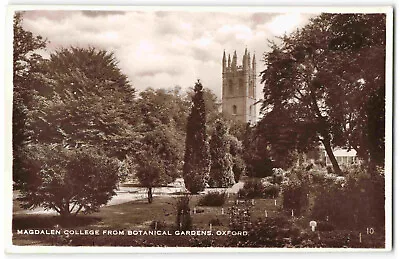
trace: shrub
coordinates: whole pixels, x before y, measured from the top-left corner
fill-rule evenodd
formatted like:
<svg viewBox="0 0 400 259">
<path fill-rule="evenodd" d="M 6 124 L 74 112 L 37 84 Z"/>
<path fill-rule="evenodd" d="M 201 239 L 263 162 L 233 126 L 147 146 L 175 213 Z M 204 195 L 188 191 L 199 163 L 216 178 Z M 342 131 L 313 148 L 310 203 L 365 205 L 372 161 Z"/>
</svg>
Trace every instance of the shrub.
<svg viewBox="0 0 400 259">
<path fill-rule="evenodd" d="M 279 185 L 274 184 L 276 185 L 271 185 L 265 186 L 264 190 L 263 191 L 263 195 L 261 195 L 265 198 L 275 198 L 279 196 L 280 189 Z"/>
<path fill-rule="evenodd" d="M 282 217 L 275 217 L 273 218 L 268 218 L 260 219 L 247 223 L 247 228 L 244 229 L 248 232 L 246 236 L 233 236 L 229 241 L 234 244 L 231 246 L 254 247 L 284 247 L 290 244 L 295 243 L 300 243 L 300 230 L 292 225 L 286 218 Z"/>
<path fill-rule="evenodd" d="M 69 149 L 59 146 L 44 145 L 28 145 L 26 152 L 26 158 L 23 165 L 26 173 L 26 181 L 20 185 L 21 196 L 17 199 L 21 202 L 21 206 L 26 209 L 32 209 L 36 207 L 42 207 L 47 210 L 52 209 L 58 212 L 62 216 L 68 217 L 72 214 L 76 215 L 81 211 L 86 214 L 98 211 L 101 205 L 106 204 L 115 194 L 119 178 L 120 163 L 116 159 L 112 159 L 106 156 L 102 151 L 91 148 Z"/>
<path fill-rule="evenodd" d="M 214 191 L 212 192 L 210 192 L 202 196 L 201 197 L 198 203 L 199 206 L 221 206 L 225 203 L 227 196 L 225 192 L 219 193 L 221 192 Z"/>
<path fill-rule="evenodd" d="M 248 179 L 244 184 L 243 188 L 240 189 L 238 193 L 240 197 L 241 198 L 245 198 L 250 199 L 260 197 L 262 197 L 264 192 L 264 187 L 260 179 Z"/>
<path fill-rule="evenodd" d="M 272 183 L 266 181 L 262 182 L 262 180 L 257 178 L 258 179 L 250 179 L 245 182 L 243 188 L 240 189 L 238 193 L 240 199 L 241 198 L 247 199 L 260 198 L 275 198 L 279 195 L 280 187 L 276 184 L 270 184 Z"/>
<path fill-rule="evenodd" d="M 304 182 L 295 179 L 291 179 L 283 188 L 283 208 L 286 210 L 292 210 L 294 211 L 296 215 L 300 215 L 303 210 L 305 209 L 308 204 L 308 199 L 307 195 L 308 191 L 308 185 Z"/>
<path fill-rule="evenodd" d="M 177 216 L 176 214 L 176 220 L 177 228 L 180 230 L 191 230 L 192 226 L 192 218 L 191 218 L 189 202 L 190 200 L 188 195 L 184 195 L 186 196 L 179 197 L 177 200 L 176 207 Z"/>
<path fill-rule="evenodd" d="M 331 182 L 321 185 L 317 192 L 312 212 L 313 217 L 319 220 L 325 220 L 329 215 L 329 221 L 337 227 L 345 229 L 355 229 L 362 226 L 384 226 L 384 206 L 385 202 L 384 185 L 384 177 L 377 174 L 373 171 L 369 171 L 363 168 L 352 169 L 346 177 L 345 185 L 338 184 Z"/>
</svg>

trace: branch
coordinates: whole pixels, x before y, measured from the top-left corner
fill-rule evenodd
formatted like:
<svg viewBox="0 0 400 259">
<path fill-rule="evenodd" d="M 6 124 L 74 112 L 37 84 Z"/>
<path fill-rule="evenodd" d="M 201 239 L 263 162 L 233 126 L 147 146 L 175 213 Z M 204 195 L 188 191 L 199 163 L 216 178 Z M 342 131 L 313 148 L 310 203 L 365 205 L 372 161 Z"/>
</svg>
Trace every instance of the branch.
<svg viewBox="0 0 400 259">
<path fill-rule="evenodd" d="M 75 214 L 76 217 L 77 215 L 80 211 L 82 209 L 83 205 L 80 205 L 78 209 Z"/>
<path fill-rule="evenodd" d="M 71 209 L 68 211 L 71 213 L 77 204 L 77 202 L 75 202 Z"/>
<path fill-rule="evenodd" d="M 52 206 L 53 209 L 57 211 L 55 212 L 61 213 L 60 208 L 59 210 L 56 206 Z"/>
<path fill-rule="evenodd" d="M 300 94 L 300 96 L 304 98 L 306 96 L 301 93 L 301 92 L 298 88 L 294 89 Z"/>
</svg>

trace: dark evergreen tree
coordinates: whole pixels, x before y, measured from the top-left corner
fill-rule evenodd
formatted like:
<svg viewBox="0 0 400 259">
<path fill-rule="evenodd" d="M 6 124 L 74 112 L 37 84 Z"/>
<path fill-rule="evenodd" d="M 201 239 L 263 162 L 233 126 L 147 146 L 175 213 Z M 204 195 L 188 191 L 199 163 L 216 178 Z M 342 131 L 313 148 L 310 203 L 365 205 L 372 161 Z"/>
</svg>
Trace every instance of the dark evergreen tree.
<svg viewBox="0 0 400 259">
<path fill-rule="evenodd" d="M 210 172 L 210 179 L 209 184 L 213 187 L 229 187 L 235 183 L 235 180 L 233 170 L 233 159 L 230 153 L 230 138 L 229 138 L 227 125 L 221 120 L 216 121 L 214 130 L 211 137 L 210 146 L 211 165 Z"/>
<path fill-rule="evenodd" d="M 207 142 L 206 125 L 206 113 L 203 95 L 203 87 L 199 79 L 194 88 L 194 94 L 192 100 L 192 105 L 191 112 L 188 118 L 186 140 L 186 147 L 184 160 L 183 173 L 186 188 L 192 193 L 198 193 L 204 189 L 208 180 L 210 167 L 210 161 L 209 146 Z"/>
</svg>

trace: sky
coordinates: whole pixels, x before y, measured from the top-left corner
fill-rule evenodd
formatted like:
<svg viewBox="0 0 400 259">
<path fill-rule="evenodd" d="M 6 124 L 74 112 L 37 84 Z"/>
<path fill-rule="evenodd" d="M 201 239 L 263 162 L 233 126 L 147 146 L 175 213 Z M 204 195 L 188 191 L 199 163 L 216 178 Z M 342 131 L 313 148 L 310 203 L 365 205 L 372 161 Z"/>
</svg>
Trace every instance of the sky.
<svg viewBox="0 0 400 259">
<path fill-rule="evenodd" d="M 47 51 L 44 55 L 63 47 L 76 46 L 82 47 L 93 46 L 114 52 L 122 72 L 127 75 L 132 85 L 139 91 L 149 88 L 171 88 L 178 86 L 185 89 L 193 86 L 197 79 L 200 79 L 204 87 L 210 88 L 220 99 L 222 80 L 222 56 L 224 50 L 232 55 L 236 49 L 240 65 L 246 46 L 249 52 L 256 55 L 257 67 L 257 73 L 263 69 L 262 57 L 264 52 L 268 50 L 268 40 L 276 40 L 278 36 L 291 32 L 305 25 L 314 14 L 250 12 L 245 10 L 225 12 L 213 11 L 172 10 L 166 11 L 143 10 L 135 11 L 85 11 L 75 10 L 65 11 L 43 10 L 25 11 L 23 25 L 25 29 L 42 36 L 50 41 L 47 46 Z M 258 82 L 257 98 L 261 98 L 262 85 Z"/>
</svg>

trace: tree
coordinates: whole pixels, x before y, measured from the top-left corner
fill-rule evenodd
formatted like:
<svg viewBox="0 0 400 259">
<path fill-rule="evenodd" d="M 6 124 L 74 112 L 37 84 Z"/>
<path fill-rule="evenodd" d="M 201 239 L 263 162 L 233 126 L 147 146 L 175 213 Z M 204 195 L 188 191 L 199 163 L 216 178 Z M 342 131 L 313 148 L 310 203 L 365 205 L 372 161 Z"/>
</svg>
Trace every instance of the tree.
<svg viewBox="0 0 400 259">
<path fill-rule="evenodd" d="M 183 175 L 186 188 L 192 193 L 198 193 L 204 189 L 208 180 L 210 167 L 210 161 L 209 146 L 207 141 L 206 126 L 206 114 L 205 105 L 203 97 L 203 87 L 199 79 L 194 88 L 194 94 L 192 100 L 192 105 L 188 120 L 186 134 L 185 153 L 183 171 Z"/>
<path fill-rule="evenodd" d="M 118 173 L 120 166 L 117 160 L 108 158 L 97 149 L 89 148 L 70 149 L 57 145 L 36 145 L 29 144 L 22 156 L 24 157 L 22 166 L 25 170 L 29 181 L 24 182 L 21 187 L 21 197 L 17 199 L 21 200 L 21 206 L 26 209 L 32 209 L 39 206 L 47 210 L 52 209 L 58 212 L 61 216 L 66 217 L 72 214 L 76 215 L 82 210 L 85 214 L 97 211 L 101 205 L 106 204 L 116 192 L 118 181 Z"/>
<path fill-rule="evenodd" d="M 256 177 L 264 177 L 272 175 L 273 171 L 272 170 L 273 166 L 271 158 L 271 154 L 270 147 L 265 139 L 265 135 L 260 133 L 256 128 L 247 125 L 245 136 L 243 142 L 243 159 L 246 165 L 247 173 L 249 176 Z"/>
<path fill-rule="evenodd" d="M 113 54 L 94 49 L 71 48 L 61 50 L 51 55 L 50 59 L 44 63 L 42 72 L 37 74 L 40 79 L 39 88 L 34 92 L 27 115 L 27 125 L 25 129 L 29 137 L 19 154 L 33 154 L 37 152 L 38 156 L 25 155 L 18 165 L 23 173 L 23 178 L 19 184 L 21 190 L 22 200 L 25 207 L 43 206 L 57 211 L 62 215 L 68 215 L 76 209 L 75 214 L 82 210 L 87 213 L 97 210 L 100 205 L 104 204 L 115 194 L 114 190 L 119 180 L 123 179 L 127 170 L 125 158 L 139 146 L 134 116 L 132 111 L 135 92 L 118 68 Z M 32 194 L 42 188 L 44 192 L 37 196 Z"/>
<path fill-rule="evenodd" d="M 115 156 L 122 159 L 130 152 L 136 148 L 137 140 L 136 127 L 134 104 L 135 91 L 128 82 L 126 76 L 122 74 L 117 66 L 117 62 L 112 53 L 92 48 L 87 49 L 81 48 L 60 49 L 44 64 L 44 73 L 42 77 L 42 87 L 34 97 L 34 108 L 29 112 L 31 120 L 29 124 L 30 136 L 31 141 L 37 143 L 61 143 L 68 146 L 75 147 L 82 145 L 95 146 L 104 150 L 110 156 Z"/>
<path fill-rule="evenodd" d="M 135 105 L 135 109 L 138 113 L 136 118 L 138 126 L 137 131 L 140 136 L 138 139 L 140 146 L 135 153 L 134 170 L 134 177 L 137 177 L 141 184 L 148 188 L 148 202 L 152 203 L 152 189 L 157 186 L 169 183 L 173 181 L 181 174 L 183 156 L 184 158 L 184 146 L 180 144 L 184 141 L 189 104 L 180 96 L 178 87 L 173 90 L 156 89 L 158 90 L 148 89 L 140 93 Z"/>
<path fill-rule="evenodd" d="M 210 177 L 209 182 L 211 187 L 230 187 L 235 183 L 235 179 L 233 171 L 233 159 L 230 153 L 230 139 L 228 136 L 228 129 L 224 122 L 220 121 L 216 121 L 214 130 L 211 137 L 210 144 L 210 154 L 211 162 L 210 173 Z"/>
<path fill-rule="evenodd" d="M 153 187 L 158 186 L 172 182 L 179 176 L 178 169 L 181 159 L 179 155 L 179 144 L 171 134 L 173 133 L 164 125 L 159 125 L 157 128 L 145 134 L 142 140 L 141 139 L 142 146 L 136 154 L 136 162 L 137 164 L 136 175 L 142 185 L 148 188 L 148 202 L 152 203 L 153 199 L 152 192 Z"/>
<path fill-rule="evenodd" d="M 23 173 L 19 165 L 21 162 L 19 155 L 24 144 L 29 138 L 26 128 L 27 124 L 27 112 L 30 107 L 33 94 L 38 84 L 38 81 L 35 76 L 40 69 L 40 65 L 42 61 L 42 57 L 36 51 L 45 48 L 47 42 L 40 36 L 35 36 L 30 32 L 25 30 L 22 25 L 23 21 L 22 12 L 16 12 L 14 16 L 13 25 L 13 30 L 14 34 L 13 41 L 13 98 L 12 131 L 13 137 L 12 141 L 13 151 L 13 180 L 18 184 L 21 180 Z"/>
<path fill-rule="evenodd" d="M 341 170 L 333 154 L 333 146 L 347 146 L 355 148 L 360 156 L 365 157 L 362 151 L 366 144 L 362 137 L 352 137 L 365 131 L 365 105 L 361 99 L 368 100 L 376 90 L 376 85 L 381 85 L 384 77 L 384 46 L 382 38 L 382 15 L 336 14 L 324 14 L 312 20 L 305 28 L 282 38 L 282 45 L 271 43 L 271 51 L 265 54 L 265 62 L 267 69 L 261 72 L 264 85 L 264 95 L 263 112 L 268 114 L 274 111 L 289 114 L 291 127 L 306 128 L 311 135 L 308 140 L 313 141 L 318 140 L 323 144 L 336 174 L 341 174 Z"/>
</svg>

